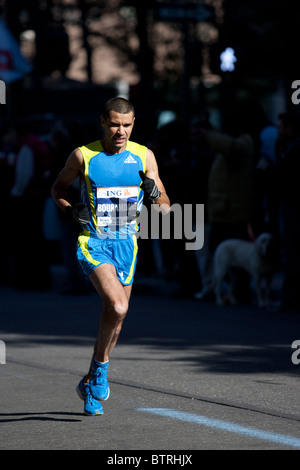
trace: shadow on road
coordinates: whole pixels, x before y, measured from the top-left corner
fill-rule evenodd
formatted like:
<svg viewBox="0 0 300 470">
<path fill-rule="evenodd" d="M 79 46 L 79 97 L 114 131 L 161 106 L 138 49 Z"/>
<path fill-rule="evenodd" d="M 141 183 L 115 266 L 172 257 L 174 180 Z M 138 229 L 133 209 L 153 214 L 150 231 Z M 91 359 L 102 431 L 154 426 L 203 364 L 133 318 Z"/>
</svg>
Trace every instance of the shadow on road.
<svg viewBox="0 0 300 470">
<path fill-rule="evenodd" d="M 212 302 L 196 302 L 192 300 L 176 299 L 169 296 L 133 294 L 129 311 L 118 343 L 125 344 L 146 345 L 154 350 L 158 347 L 173 351 L 173 360 L 182 360 L 192 362 L 208 371 L 226 373 L 284 372 L 288 374 L 298 374 L 298 370 L 291 360 L 292 353 L 291 344 L 299 336 L 300 316 L 296 314 L 284 314 L 274 313 L 251 306 L 218 307 Z M 54 292 L 16 292 L 13 288 L 1 288 L 1 313 L 0 336 L 10 335 L 9 342 L 35 343 L 87 345 L 94 341 L 97 333 L 99 315 L 101 311 L 101 302 L 96 293 L 80 296 L 64 296 Z M 186 353 L 181 357 L 181 350 Z M 191 355 L 185 354 L 190 350 Z"/>
</svg>

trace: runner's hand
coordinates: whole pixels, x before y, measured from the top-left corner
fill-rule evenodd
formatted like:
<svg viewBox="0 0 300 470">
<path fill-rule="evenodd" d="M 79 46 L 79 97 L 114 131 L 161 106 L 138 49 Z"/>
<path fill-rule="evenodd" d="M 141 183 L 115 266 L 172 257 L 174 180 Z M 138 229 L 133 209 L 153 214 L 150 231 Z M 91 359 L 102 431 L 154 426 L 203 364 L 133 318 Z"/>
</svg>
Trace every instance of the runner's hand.
<svg viewBox="0 0 300 470">
<path fill-rule="evenodd" d="M 90 219 L 90 216 L 87 204 L 83 203 L 79 203 L 72 206 L 68 206 L 65 212 L 68 219 L 76 222 L 80 224 L 80 225 L 84 225 L 88 223 Z"/>
<path fill-rule="evenodd" d="M 148 198 L 152 201 L 156 201 L 161 195 L 161 193 L 153 179 L 147 177 L 143 171 L 139 171 L 139 174 L 143 182 L 141 185 L 141 187 Z"/>
</svg>

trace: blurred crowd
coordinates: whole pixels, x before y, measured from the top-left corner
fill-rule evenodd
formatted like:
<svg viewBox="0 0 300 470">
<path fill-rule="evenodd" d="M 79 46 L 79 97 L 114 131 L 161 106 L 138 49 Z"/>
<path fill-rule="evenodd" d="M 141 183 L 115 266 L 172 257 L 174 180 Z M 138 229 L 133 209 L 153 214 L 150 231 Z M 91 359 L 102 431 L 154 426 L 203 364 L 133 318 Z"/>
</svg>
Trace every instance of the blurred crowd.
<svg viewBox="0 0 300 470">
<path fill-rule="evenodd" d="M 283 311 L 299 311 L 300 303 L 298 292 L 300 277 L 300 248 L 298 243 L 300 232 L 300 211 L 297 181 L 300 167 L 300 124 L 298 115 L 290 112 L 282 112 L 277 117 L 276 122 L 270 122 L 261 104 L 253 98 L 237 104 L 224 116 L 222 125 L 217 128 L 211 124 L 209 113 L 205 112 L 187 129 L 182 122 L 175 120 L 160 128 L 152 148 L 157 156 L 161 177 L 165 184 L 172 203 L 187 204 L 204 204 L 204 247 L 197 251 L 185 251 L 185 240 L 161 240 L 161 253 L 163 260 L 160 264 L 166 276 L 175 277 L 180 284 L 181 290 L 175 295 L 202 300 L 214 300 L 213 271 L 213 257 L 217 246 L 225 239 L 236 238 L 253 242 L 260 234 L 267 232 L 273 235 L 275 241 L 274 260 L 274 270 L 281 273 L 282 283 L 279 302 L 276 308 Z M 235 296 L 240 303 L 247 304 L 252 302 L 252 293 L 249 275 L 241 270 L 235 284 Z"/>
<path fill-rule="evenodd" d="M 187 129 L 186 124 L 176 119 L 159 127 L 150 142 L 142 142 L 137 135 L 132 139 L 153 149 L 157 160 L 161 177 L 172 204 L 204 204 L 204 246 L 200 251 L 185 250 L 185 236 L 179 240 L 174 237 L 169 240 L 141 240 L 137 274 L 160 276 L 166 280 L 176 280 L 180 286 L 180 296 L 203 300 L 213 300 L 212 261 L 216 248 L 221 241 L 231 238 L 253 241 L 264 231 L 274 235 L 278 248 L 278 256 L 274 261 L 277 269 L 282 271 L 283 279 L 280 308 L 299 312 L 298 286 L 300 279 L 300 213 L 297 178 L 300 173 L 300 126 L 298 116 L 288 112 L 282 112 L 275 123 L 269 122 L 260 103 L 249 99 L 223 118 L 221 129 L 212 125 L 208 112 L 203 114 Z M 2 219 L 6 223 L 1 232 L 1 284 L 11 284 L 18 289 L 52 289 L 51 264 L 60 262 L 65 265 L 68 277 L 65 293 L 83 293 L 88 291 L 86 280 L 81 277 L 75 255 L 76 241 L 80 228 L 65 219 L 62 213 L 55 207 L 55 217 L 53 223 L 57 224 L 58 239 L 56 244 L 50 243 L 45 228 L 45 208 L 51 199 L 50 190 L 55 179 L 73 148 L 98 138 L 82 132 L 80 126 L 56 121 L 46 135 L 41 135 L 25 120 L 2 127 L 0 148 Z M 251 289 L 246 274 L 241 273 L 236 287 L 238 299 L 241 303 L 251 303 Z M 71 201 L 78 202 L 80 197 L 80 181 L 70 189 Z"/>
<path fill-rule="evenodd" d="M 37 131 L 38 125 L 33 123 L 26 119 L 20 119 L 13 123 L 9 122 L 2 130 L 0 153 L 1 179 L 1 200 L 5 202 L 3 209 L 6 229 L 1 231 L 2 244 L 1 257 L 1 284 L 10 284 L 21 290 L 47 290 L 52 288 L 53 280 L 50 267 L 54 264 L 64 264 L 67 270 L 67 278 L 62 287 L 62 292 L 79 294 L 87 292 L 87 282 L 80 274 L 75 255 L 76 242 L 80 228 L 66 220 L 63 214 L 54 204 L 51 197 L 51 187 L 58 173 L 62 169 L 67 158 L 73 149 L 82 142 L 83 136 L 81 128 L 76 122 L 68 125 L 59 120 L 55 121 L 46 134 Z M 80 197 L 80 186 L 79 181 L 69 189 L 70 202 L 78 202 Z"/>
</svg>

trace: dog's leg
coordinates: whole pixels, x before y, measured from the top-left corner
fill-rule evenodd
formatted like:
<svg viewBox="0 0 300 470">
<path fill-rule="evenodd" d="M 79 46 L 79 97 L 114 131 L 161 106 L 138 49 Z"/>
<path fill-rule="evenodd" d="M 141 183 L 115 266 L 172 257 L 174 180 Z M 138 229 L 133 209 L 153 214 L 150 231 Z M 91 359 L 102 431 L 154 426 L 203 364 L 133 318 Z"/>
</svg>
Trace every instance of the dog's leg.
<svg viewBox="0 0 300 470">
<path fill-rule="evenodd" d="M 254 285 L 256 296 L 257 302 L 259 307 L 261 308 L 265 306 L 265 301 L 263 295 L 262 296 L 261 279 L 257 276 L 255 276 L 254 279 Z"/>
<path fill-rule="evenodd" d="M 266 279 L 265 296 L 265 306 L 268 307 L 270 302 L 270 293 L 271 287 L 272 277 L 267 277 Z"/>
<path fill-rule="evenodd" d="M 228 295 L 229 299 L 231 305 L 236 305 L 239 303 L 235 297 L 234 294 L 235 287 L 238 279 L 238 272 L 234 269 L 230 269 L 229 272 L 229 279 L 230 279 Z"/>
<path fill-rule="evenodd" d="M 222 291 L 223 279 L 219 277 L 216 279 L 215 286 L 215 293 L 216 301 L 217 305 L 222 306 L 225 304 L 224 300 L 222 296 Z"/>
<path fill-rule="evenodd" d="M 222 258 L 220 258 L 220 255 L 217 250 L 214 256 L 213 261 L 213 285 L 215 294 L 216 304 L 222 307 L 225 303 L 222 296 L 223 279 L 224 279 L 226 272 L 226 267 L 224 267 L 224 263 L 222 263 Z"/>
</svg>

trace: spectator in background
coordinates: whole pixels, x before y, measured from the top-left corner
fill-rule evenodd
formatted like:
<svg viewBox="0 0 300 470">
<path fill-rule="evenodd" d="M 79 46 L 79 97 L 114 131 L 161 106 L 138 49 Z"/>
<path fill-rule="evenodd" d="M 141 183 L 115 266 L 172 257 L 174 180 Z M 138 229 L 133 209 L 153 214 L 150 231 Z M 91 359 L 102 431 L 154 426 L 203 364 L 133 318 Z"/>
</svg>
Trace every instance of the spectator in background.
<svg viewBox="0 0 300 470">
<path fill-rule="evenodd" d="M 254 146 L 253 139 L 240 126 L 241 119 L 239 114 L 234 114 L 226 119 L 226 127 L 223 132 L 202 129 L 207 141 L 216 154 L 209 173 L 208 182 L 207 209 L 210 226 L 209 247 L 212 257 L 219 243 L 228 238 L 236 238 L 249 240 L 249 226 L 253 220 L 254 200 L 253 172 L 254 166 Z M 240 272 L 236 280 L 236 298 L 242 303 L 250 303 L 250 294 L 249 279 L 246 273 Z M 196 294 L 195 298 L 202 299 L 201 295 Z"/>
<path fill-rule="evenodd" d="M 79 226 L 65 217 L 65 214 L 54 203 L 57 216 L 60 254 L 66 270 L 66 285 L 60 285 L 61 294 L 72 295 L 80 295 L 88 293 L 88 288 L 81 274 L 77 260 L 76 253 L 77 241 L 80 230 Z M 51 159 L 51 180 L 53 184 L 55 179 L 61 168 L 64 164 L 66 156 L 70 154 L 73 148 L 73 144 L 69 130 L 67 125 L 60 121 L 56 121 L 48 136 L 48 143 Z M 69 187 L 69 194 L 70 200 L 74 205 L 80 201 L 80 181 L 79 178 Z"/>
<path fill-rule="evenodd" d="M 10 138 L 10 127 L 3 126 L 1 130 L 0 155 L 0 199 L 2 202 L 1 215 L 2 213 L 2 220 L 8 222 L 10 218 L 10 210 L 8 202 L 10 197 L 10 193 L 14 180 L 14 167 L 15 155 L 13 149 L 13 143 Z M 3 248 L 7 246 L 7 231 L 2 229 L 0 232 L 0 242 L 2 248 L 0 252 L 0 263 L 1 267 L 0 276 L 0 284 L 10 284 L 12 275 L 11 270 L 10 254 L 7 248 Z"/>
<path fill-rule="evenodd" d="M 192 195 L 192 200 L 197 204 L 204 204 L 204 244 L 201 250 L 193 252 L 195 256 L 200 276 L 201 284 L 201 291 L 194 290 L 194 298 L 198 300 L 203 300 L 212 298 L 213 294 L 213 287 L 212 256 L 209 247 L 210 222 L 209 222 L 207 210 L 208 180 L 211 167 L 215 154 L 212 148 L 208 143 L 203 131 L 203 129 L 208 130 L 212 130 L 213 128 L 209 121 L 209 116 L 206 112 L 202 119 L 194 123 L 191 129 L 191 160 L 189 182 Z"/>
<path fill-rule="evenodd" d="M 291 113 L 283 113 L 279 115 L 278 136 L 278 184 L 277 184 L 279 195 L 279 221 L 282 245 L 282 257 L 284 280 L 283 278 L 282 299 L 281 311 L 287 311 L 300 312 L 300 306 L 299 296 L 300 274 L 300 218 L 299 185 L 300 163 L 300 124 L 299 117 Z"/>
<path fill-rule="evenodd" d="M 48 289 L 51 285 L 51 280 L 48 255 L 43 230 L 43 211 L 46 198 L 50 195 L 51 184 L 50 175 L 50 156 L 47 144 L 31 131 L 29 124 L 25 122 L 20 122 L 9 129 L 4 139 L 15 153 L 14 172 L 14 181 L 10 191 L 9 211 L 10 243 L 13 265 L 13 284 L 20 289 L 31 289 L 35 290 Z"/>
<path fill-rule="evenodd" d="M 243 128 L 251 135 L 254 145 L 255 160 L 254 177 L 255 190 L 254 197 L 254 216 L 252 224 L 253 231 L 255 236 L 265 231 L 272 233 L 278 239 L 279 237 L 277 189 L 275 184 L 277 163 L 276 156 L 276 147 L 278 136 L 278 127 L 269 120 L 264 110 L 262 105 L 254 96 L 242 102 L 242 109 L 241 118 Z"/>
<path fill-rule="evenodd" d="M 179 176 L 184 174 L 184 155 L 183 146 L 185 133 L 182 130 L 182 123 L 175 119 L 166 123 L 162 122 L 158 127 L 155 137 L 148 145 L 151 150 L 155 153 L 160 169 L 160 173 L 165 180 L 168 188 L 168 192 L 173 198 L 173 203 L 183 203 L 184 191 L 183 185 L 175 184 Z M 178 272 L 178 266 L 181 249 L 181 241 L 174 240 L 171 233 L 171 240 L 155 239 L 146 240 L 140 239 L 141 251 L 141 262 L 138 269 L 152 269 L 156 275 L 166 276 L 167 278 L 176 276 Z M 149 201 L 144 200 L 144 205 L 150 209 Z M 149 215 L 149 226 L 151 226 L 151 219 Z"/>
<path fill-rule="evenodd" d="M 195 204 L 195 199 L 192 184 L 190 180 L 191 176 L 191 167 L 194 157 L 189 138 L 190 134 L 184 123 L 176 119 L 162 126 L 158 130 L 156 145 L 156 153 L 160 168 L 160 172 L 166 183 L 172 204 L 180 204 L 183 208 L 185 204 Z M 172 278 L 179 282 L 181 288 L 176 292 L 175 296 L 181 298 L 191 297 L 196 291 L 200 281 L 200 277 L 195 254 L 192 250 L 188 251 L 185 248 L 186 240 L 183 233 L 182 239 L 176 239 L 171 231 L 171 240 L 159 240 L 162 250 L 163 264 L 166 269 L 168 279 Z M 199 191 L 199 181 L 197 181 L 197 186 Z"/>
</svg>

